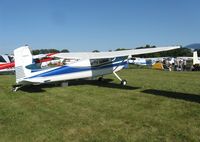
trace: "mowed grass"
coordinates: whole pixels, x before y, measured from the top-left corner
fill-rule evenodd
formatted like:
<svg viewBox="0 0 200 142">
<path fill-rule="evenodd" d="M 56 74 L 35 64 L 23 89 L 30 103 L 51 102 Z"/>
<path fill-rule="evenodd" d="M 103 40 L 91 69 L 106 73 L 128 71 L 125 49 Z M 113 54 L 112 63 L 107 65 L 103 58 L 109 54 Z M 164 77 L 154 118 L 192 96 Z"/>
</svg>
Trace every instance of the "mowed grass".
<svg viewBox="0 0 200 142">
<path fill-rule="evenodd" d="M 87 142 L 92 141 L 99 142 L 110 141 L 108 142 L 143 141 L 172 141 L 176 142 L 193 141 L 200 141 L 200 72 L 169 72 L 146 69 L 125 69 L 118 73 L 121 77 L 127 79 L 128 85 L 125 87 L 120 86 L 118 80 L 112 75 L 105 76 L 105 82 L 91 81 L 73 81 L 69 87 L 62 87 L 51 85 L 35 86 L 24 88 L 15 93 L 11 92 L 11 86 L 15 81 L 14 75 L 4 75 L 0 76 L 0 141 L 10 142 L 11 141 L 33 142 L 50 141 L 80 141 Z"/>
</svg>

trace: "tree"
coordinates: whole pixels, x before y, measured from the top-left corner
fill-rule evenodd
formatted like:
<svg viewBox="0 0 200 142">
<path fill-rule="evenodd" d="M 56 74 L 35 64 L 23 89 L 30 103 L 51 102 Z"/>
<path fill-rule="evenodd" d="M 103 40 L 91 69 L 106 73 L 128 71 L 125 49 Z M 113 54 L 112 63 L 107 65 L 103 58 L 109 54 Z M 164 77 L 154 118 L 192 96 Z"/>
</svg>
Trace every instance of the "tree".
<svg viewBox="0 0 200 142">
<path fill-rule="evenodd" d="M 64 49 L 59 52 L 63 53 L 68 53 L 70 51 L 68 49 Z"/>
<path fill-rule="evenodd" d="M 129 49 L 123 48 L 117 48 L 115 51 L 127 50 Z"/>
<path fill-rule="evenodd" d="M 56 53 L 59 53 L 60 51 L 56 49 L 38 49 L 36 50 L 32 50 L 32 54 L 34 55 L 41 54 Z"/>
<path fill-rule="evenodd" d="M 98 50 L 94 50 L 91 52 L 101 52 Z"/>
<path fill-rule="evenodd" d="M 48 53 L 60 53 L 60 51 L 56 49 L 50 49 L 46 51 L 48 51 Z"/>
<path fill-rule="evenodd" d="M 36 55 L 40 54 L 40 50 L 32 50 L 32 54 L 35 55 Z"/>
<path fill-rule="evenodd" d="M 135 49 L 139 49 L 152 48 L 156 48 L 156 46 L 155 45 L 151 46 L 149 44 L 145 44 L 147 45 L 143 47 L 138 47 Z"/>
<path fill-rule="evenodd" d="M 196 49 L 193 51 L 197 51 L 198 56 L 200 56 L 200 49 Z"/>
</svg>

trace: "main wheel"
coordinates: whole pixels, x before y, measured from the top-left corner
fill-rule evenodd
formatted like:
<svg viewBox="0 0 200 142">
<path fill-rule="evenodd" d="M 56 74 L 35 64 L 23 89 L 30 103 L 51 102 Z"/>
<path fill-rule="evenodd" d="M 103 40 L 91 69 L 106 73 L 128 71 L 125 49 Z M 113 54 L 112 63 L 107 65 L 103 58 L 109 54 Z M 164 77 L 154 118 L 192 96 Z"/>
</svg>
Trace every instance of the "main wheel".
<svg viewBox="0 0 200 142">
<path fill-rule="evenodd" d="M 99 81 L 103 81 L 103 77 L 99 77 L 98 80 Z"/>
<path fill-rule="evenodd" d="M 127 83 L 127 81 L 126 80 L 122 80 L 121 83 L 121 85 L 125 86 Z"/>
</svg>

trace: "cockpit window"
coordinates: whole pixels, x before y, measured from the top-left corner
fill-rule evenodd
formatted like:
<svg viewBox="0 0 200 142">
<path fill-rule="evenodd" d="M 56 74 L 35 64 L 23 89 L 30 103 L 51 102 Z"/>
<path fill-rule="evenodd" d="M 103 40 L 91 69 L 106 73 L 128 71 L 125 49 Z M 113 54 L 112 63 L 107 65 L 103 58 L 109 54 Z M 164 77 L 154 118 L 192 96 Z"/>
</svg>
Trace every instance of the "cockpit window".
<svg viewBox="0 0 200 142">
<path fill-rule="evenodd" d="M 1 56 L 0 57 L 0 62 L 6 62 L 4 58 Z"/>
</svg>

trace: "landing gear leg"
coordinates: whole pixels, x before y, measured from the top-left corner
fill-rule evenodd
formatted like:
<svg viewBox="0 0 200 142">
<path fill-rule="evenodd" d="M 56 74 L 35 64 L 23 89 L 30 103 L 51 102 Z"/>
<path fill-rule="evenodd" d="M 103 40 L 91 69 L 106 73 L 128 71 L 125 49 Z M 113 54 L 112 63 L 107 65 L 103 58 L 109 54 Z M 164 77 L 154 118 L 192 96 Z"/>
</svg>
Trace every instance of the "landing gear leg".
<svg viewBox="0 0 200 142">
<path fill-rule="evenodd" d="M 117 72 L 113 72 L 113 73 L 117 78 L 117 79 L 121 81 L 121 85 L 125 86 L 127 83 L 127 81 L 126 80 L 122 80 L 116 73 Z"/>
</svg>

